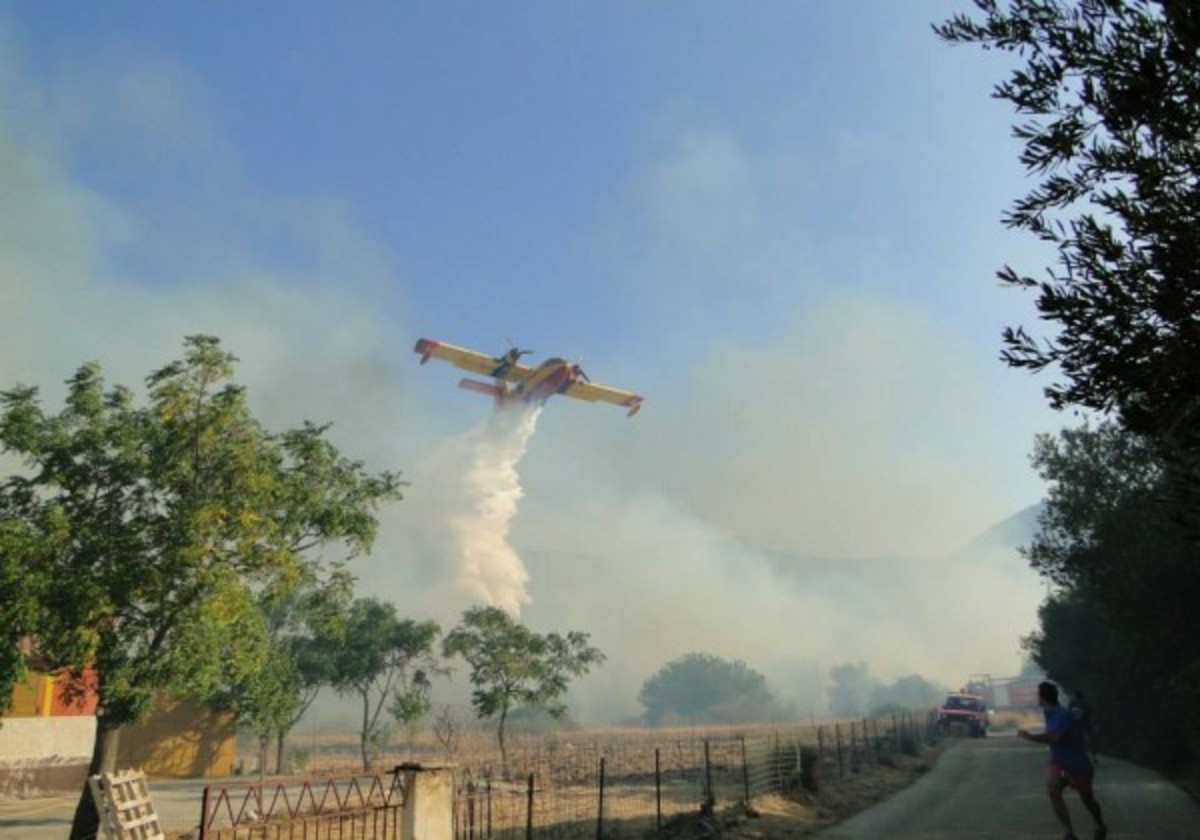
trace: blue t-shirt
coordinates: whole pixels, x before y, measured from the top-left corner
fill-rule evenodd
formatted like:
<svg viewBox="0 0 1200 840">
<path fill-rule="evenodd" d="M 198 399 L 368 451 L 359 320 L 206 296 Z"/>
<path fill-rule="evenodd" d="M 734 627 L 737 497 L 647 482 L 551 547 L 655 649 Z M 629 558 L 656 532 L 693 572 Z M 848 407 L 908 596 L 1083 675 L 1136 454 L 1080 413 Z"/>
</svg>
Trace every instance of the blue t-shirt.
<svg viewBox="0 0 1200 840">
<path fill-rule="evenodd" d="M 1056 733 L 1059 737 L 1055 743 L 1050 744 L 1051 760 L 1066 773 L 1091 773 L 1092 766 L 1087 754 L 1079 724 L 1069 710 L 1061 706 L 1057 705 L 1049 709 L 1044 709 L 1045 732 L 1052 735 Z"/>
</svg>

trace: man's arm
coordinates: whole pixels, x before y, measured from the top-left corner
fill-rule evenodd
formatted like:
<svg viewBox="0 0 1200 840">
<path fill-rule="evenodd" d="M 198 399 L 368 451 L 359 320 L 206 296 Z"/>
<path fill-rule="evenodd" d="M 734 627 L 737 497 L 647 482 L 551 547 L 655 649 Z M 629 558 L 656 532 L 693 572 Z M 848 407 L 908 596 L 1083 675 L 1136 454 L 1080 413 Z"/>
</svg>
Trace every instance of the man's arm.
<svg viewBox="0 0 1200 840">
<path fill-rule="evenodd" d="M 1062 733 L 1056 732 L 1032 733 L 1020 728 L 1017 732 L 1017 736 L 1022 739 L 1036 743 L 1049 745 L 1057 743 L 1060 739 Z"/>
</svg>

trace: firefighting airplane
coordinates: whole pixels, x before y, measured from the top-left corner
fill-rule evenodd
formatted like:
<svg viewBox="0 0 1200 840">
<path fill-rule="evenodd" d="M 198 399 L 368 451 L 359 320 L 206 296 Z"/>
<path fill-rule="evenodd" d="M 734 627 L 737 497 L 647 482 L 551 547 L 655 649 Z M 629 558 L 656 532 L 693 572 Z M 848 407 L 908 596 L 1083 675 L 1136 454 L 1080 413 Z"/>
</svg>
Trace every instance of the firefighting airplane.
<svg viewBox="0 0 1200 840">
<path fill-rule="evenodd" d="M 520 363 L 520 357 L 532 352 L 514 346 L 499 358 L 427 338 L 420 338 L 413 349 L 421 356 L 420 363 L 425 364 L 431 357 L 445 360 L 458 367 L 476 374 L 493 378 L 496 383 L 487 383 L 465 378 L 460 381 L 459 388 L 495 396 L 498 406 L 518 401 L 540 405 L 556 393 L 591 402 L 602 401 L 628 408 L 628 417 L 639 411 L 644 398 L 634 393 L 592 383 L 579 364 L 568 362 L 560 358 L 550 358 L 533 367 Z"/>
</svg>

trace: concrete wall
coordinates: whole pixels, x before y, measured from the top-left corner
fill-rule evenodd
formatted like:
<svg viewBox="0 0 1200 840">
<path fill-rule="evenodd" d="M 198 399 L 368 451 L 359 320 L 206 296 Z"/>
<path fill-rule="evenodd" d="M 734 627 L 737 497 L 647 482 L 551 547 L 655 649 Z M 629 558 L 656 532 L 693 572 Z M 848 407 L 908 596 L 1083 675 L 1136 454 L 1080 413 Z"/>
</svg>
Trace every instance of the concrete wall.
<svg viewBox="0 0 1200 840">
<path fill-rule="evenodd" d="M 232 774 L 235 757 L 235 734 L 232 715 L 212 712 L 199 704 L 163 698 L 144 722 L 123 728 L 118 741 L 116 767 L 141 769 L 150 777 L 189 778 Z M 84 782 L 95 743 L 96 717 L 75 715 L 62 716 L 4 717 L 0 722 L 0 794 L 27 797 L 62 791 L 78 791 Z M 27 707 L 38 708 L 48 694 L 22 697 Z"/>
<path fill-rule="evenodd" d="M 94 717 L 72 716 L 68 717 L 24 717 L 4 718 L 0 727 L 0 792 L 10 796 L 36 796 L 58 791 L 78 791 L 82 786 L 93 750 L 96 722 Z"/>
</svg>

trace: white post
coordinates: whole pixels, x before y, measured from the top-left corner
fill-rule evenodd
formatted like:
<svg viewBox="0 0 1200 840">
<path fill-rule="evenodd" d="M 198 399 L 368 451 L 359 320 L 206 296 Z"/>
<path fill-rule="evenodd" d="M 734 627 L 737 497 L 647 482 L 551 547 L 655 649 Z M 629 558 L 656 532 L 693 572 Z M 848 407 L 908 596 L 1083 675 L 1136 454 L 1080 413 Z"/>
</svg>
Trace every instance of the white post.
<svg viewBox="0 0 1200 840">
<path fill-rule="evenodd" d="M 454 763 L 406 763 L 397 767 L 405 793 L 401 836 L 406 840 L 453 840 Z"/>
</svg>

